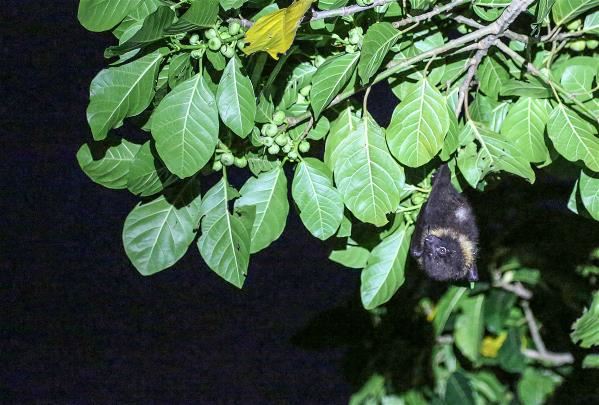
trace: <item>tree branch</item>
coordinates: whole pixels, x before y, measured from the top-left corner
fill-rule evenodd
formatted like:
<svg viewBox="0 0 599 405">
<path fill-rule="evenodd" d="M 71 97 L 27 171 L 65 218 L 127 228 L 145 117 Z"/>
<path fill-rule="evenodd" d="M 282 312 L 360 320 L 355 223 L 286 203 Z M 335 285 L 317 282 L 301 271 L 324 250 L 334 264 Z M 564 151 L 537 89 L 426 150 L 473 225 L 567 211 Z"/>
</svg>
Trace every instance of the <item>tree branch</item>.
<svg viewBox="0 0 599 405">
<path fill-rule="evenodd" d="M 566 364 L 570 364 L 574 362 L 574 359 L 572 354 L 568 352 L 561 353 L 547 352 L 543 354 L 537 351 L 529 349 L 523 350 L 523 354 L 527 357 L 534 360 L 544 362 L 551 363 L 556 366 L 560 366 Z"/>
<path fill-rule="evenodd" d="M 396 2 L 399 0 L 375 0 L 373 3 L 367 6 L 360 6 L 356 5 L 343 7 L 338 9 L 331 10 L 317 11 L 313 11 L 311 18 L 306 19 L 302 22 L 308 22 L 322 20 L 324 19 L 342 16 L 346 16 L 350 15 L 380 6 L 394 2 Z"/>
<path fill-rule="evenodd" d="M 442 13 L 453 9 L 459 6 L 470 2 L 470 0 L 454 0 L 444 6 L 434 6 L 432 10 L 426 13 L 415 16 L 409 17 L 403 19 L 393 23 L 393 27 L 397 28 L 419 22 L 431 19 L 433 17 Z"/>
<path fill-rule="evenodd" d="M 541 355 L 547 355 L 547 350 L 541 337 L 539 332 L 539 328 L 536 322 L 533 314 L 530 308 L 528 301 L 524 300 L 521 303 L 521 307 L 523 308 L 526 320 L 528 324 L 532 339 L 536 347 Z"/>
</svg>

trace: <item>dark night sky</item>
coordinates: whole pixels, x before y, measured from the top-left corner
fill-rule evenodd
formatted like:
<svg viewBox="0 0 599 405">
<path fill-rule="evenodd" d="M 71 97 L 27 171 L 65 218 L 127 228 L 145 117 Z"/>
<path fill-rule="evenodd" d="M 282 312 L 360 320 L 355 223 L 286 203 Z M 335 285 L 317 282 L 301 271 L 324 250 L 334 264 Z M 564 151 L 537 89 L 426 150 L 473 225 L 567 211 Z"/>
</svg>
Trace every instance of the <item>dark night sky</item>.
<svg viewBox="0 0 599 405">
<path fill-rule="evenodd" d="M 291 343 L 291 338 L 324 310 L 343 305 L 357 293 L 359 274 L 327 261 L 327 247 L 308 235 L 293 212 L 283 237 L 264 252 L 253 256 L 244 290 L 239 292 L 207 269 L 193 244 L 188 255 L 171 269 L 149 278 L 141 277 L 129 263 L 121 244 L 122 223 L 137 199 L 124 191 L 110 191 L 91 182 L 80 170 L 74 157 L 78 147 L 92 138 L 85 119 L 89 82 L 105 63 L 101 52 L 112 40 L 111 35 L 88 33 L 77 23 L 75 1 L 4 1 L 0 21 L 0 107 L 1 233 L 2 307 L 9 318 L 2 321 L 1 348 L 5 376 L 0 381 L 2 399 L 17 402 L 35 400 L 112 402 L 117 401 L 182 401 L 270 403 L 284 400 L 291 403 L 345 403 L 353 390 L 341 373 L 344 349 L 308 350 Z"/>
</svg>

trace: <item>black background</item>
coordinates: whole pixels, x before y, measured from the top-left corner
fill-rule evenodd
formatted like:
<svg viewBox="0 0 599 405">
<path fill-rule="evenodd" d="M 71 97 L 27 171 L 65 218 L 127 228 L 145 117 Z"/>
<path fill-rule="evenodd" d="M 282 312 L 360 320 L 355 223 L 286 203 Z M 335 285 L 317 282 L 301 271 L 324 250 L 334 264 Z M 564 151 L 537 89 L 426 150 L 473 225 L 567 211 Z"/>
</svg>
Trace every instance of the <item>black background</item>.
<svg viewBox="0 0 599 405">
<path fill-rule="evenodd" d="M 121 243 L 122 222 L 138 200 L 125 191 L 110 191 L 91 182 L 79 168 L 74 155 L 81 144 L 92 138 L 85 117 L 90 79 L 107 64 L 102 55 L 104 47 L 115 42 L 110 34 L 89 33 L 80 26 L 76 17 L 77 1 L 4 1 L 0 18 L 0 93 L 1 193 L 0 214 L 1 236 L 2 309 L 7 317 L 2 323 L 2 399 L 20 402 L 35 399 L 90 401 L 131 400 L 233 402 L 245 401 L 262 402 L 345 403 L 352 390 L 340 371 L 344 349 L 308 350 L 291 343 L 291 338 L 321 311 L 342 304 L 357 293 L 360 274 L 327 261 L 328 248 L 306 233 L 293 209 L 283 237 L 266 250 L 253 256 L 244 289 L 240 292 L 210 271 L 203 263 L 195 245 L 175 267 L 151 277 L 141 277 L 129 263 Z"/>
</svg>

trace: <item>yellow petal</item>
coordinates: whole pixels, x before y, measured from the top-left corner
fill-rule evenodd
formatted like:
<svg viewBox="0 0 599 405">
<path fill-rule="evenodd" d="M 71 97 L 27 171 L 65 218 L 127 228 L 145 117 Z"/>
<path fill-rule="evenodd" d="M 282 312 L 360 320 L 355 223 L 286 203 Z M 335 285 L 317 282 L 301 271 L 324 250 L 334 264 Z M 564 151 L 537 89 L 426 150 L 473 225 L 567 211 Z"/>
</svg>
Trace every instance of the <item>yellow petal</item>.
<svg viewBox="0 0 599 405">
<path fill-rule="evenodd" d="M 484 357 L 496 358 L 497 354 L 507 337 L 507 332 L 502 332 L 496 337 L 487 336 L 483 339 L 480 351 Z"/>
<path fill-rule="evenodd" d="M 313 0 L 297 0 L 288 7 L 279 10 L 260 18 L 246 33 L 245 41 L 251 45 L 244 47 L 242 51 L 248 55 L 260 51 L 267 51 L 274 59 L 278 59 L 278 54 L 286 52 L 291 46 L 295 37 L 298 28 L 303 17 L 309 8 Z"/>
</svg>

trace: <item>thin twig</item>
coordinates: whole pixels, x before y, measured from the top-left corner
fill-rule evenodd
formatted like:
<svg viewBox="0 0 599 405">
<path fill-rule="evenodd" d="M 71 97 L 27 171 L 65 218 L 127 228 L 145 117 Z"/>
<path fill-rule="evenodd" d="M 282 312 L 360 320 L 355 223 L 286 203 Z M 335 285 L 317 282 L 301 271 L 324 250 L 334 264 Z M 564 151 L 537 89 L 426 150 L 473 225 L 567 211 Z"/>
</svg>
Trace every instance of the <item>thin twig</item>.
<svg viewBox="0 0 599 405">
<path fill-rule="evenodd" d="M 522 352 L 525 356 L 533 360 L 550 363 L 556 366 L 560 366 L 566 364 L 570 364 L 574 362 L 574 358 L 572 354 L 568 352 L 560 353 L 549 352 L 541 353 L 537 351 L 529 349 L 524 349 Z"/>
<path fill-rule="evenodd" d="M 314 21 L 321 20 L 329 18 L 352 15 L 356 13 L 361 12 L 380 6 L 394 2 L 397 2 L 397 0 L 375 0 L 372 4 L 365 6 L 360 6 L 356 5 L 343 7 L 338 9 L 319 11 L 313 11 L 311 18 L 305 20 L 304 22 L 309 21 L 309 22 Z"/>
<path fill-rule="evenodd" d="M 530 308 L 528 301 L 524 300 L 521 303 L 521 307 L 523 308 L 526 320 L 534 343 L 536 347 L 541 355 L 547 355 L 547 350 L 541 337 L 539 332 L 539 328 L 537 324 L 533 314 Z"/>
<path fill-rule="evenodd" d="M 526 300 L 530 300 L 533 295 L 531 291 L 527 289 L 519 282 L 512 284 L 500 280 L 496 280 L 493 284 L 494 287 L 497 287 L 505 290 L 511 292 L 520 298 Z"/>
<path fill-rule="evenodd" d="M 443 6 L 436 6 L 430 11 L 426 13 L 415 16 L 408 17 L 393 23 L 393 27 L 397 28 L 414 23 L 417 23 L 423 21 L 428 20 L 435 16 L 447 11 L 451 10 L 459 6 L 470 2 L 470 0 L 454 0 L 449 3 Z"/>
</svg>

